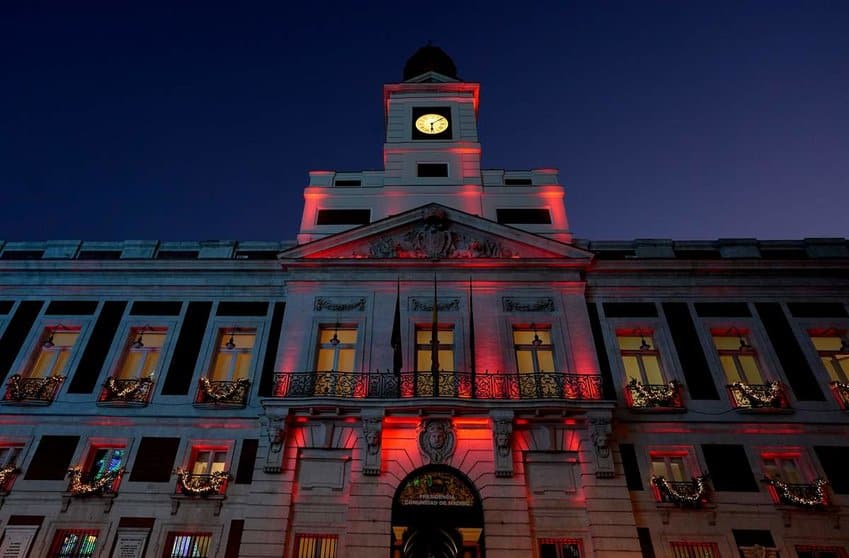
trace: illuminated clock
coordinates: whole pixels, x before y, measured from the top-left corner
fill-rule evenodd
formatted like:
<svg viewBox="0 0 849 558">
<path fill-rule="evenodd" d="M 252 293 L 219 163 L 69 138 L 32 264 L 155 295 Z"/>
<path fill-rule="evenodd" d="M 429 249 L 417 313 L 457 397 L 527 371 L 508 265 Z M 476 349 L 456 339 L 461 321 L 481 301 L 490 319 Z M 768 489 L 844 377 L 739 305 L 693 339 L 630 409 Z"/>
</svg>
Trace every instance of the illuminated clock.
<svg viewBox="0 0 849 558">
<path fill-rule="evenodd" d="M 418 131 L 425 134 L 434 135 L 443 133 L 448 129 L 449 123 L 448 119 L 444 116 L 440 114 L 430 113 L 419 116 L 415 121 L 415 126 Z"/>
</svg>

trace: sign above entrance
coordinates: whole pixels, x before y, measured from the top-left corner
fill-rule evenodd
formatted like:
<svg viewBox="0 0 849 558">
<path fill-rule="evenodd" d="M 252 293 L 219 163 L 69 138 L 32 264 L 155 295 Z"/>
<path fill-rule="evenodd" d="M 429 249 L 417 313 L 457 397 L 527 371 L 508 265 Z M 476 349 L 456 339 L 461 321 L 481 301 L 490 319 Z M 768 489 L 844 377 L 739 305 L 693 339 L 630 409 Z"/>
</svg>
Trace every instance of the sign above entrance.
<svg viewBox="0 0 849 558">
<path fill-rule="evenodd" d="M 416 475 L 407 479 L 399 494 L 398 499 L 401 506 L 448 506 L 471 507 L 475 505 L 475 495 L 463 480 L 447 471 L 428 471 Z"/>
</svg>

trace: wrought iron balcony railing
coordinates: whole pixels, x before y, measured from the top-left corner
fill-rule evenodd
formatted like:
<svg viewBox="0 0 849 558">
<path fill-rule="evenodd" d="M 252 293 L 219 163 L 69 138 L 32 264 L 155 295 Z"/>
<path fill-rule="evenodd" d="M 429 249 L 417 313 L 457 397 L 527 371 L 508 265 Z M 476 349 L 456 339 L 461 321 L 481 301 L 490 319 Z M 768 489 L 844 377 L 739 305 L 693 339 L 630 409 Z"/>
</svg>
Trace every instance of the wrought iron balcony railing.
<svg viewBox="0 0 849 558">
<path fill-rule="evenodd" d="M 78 466 L 68 470 L 68 476 L 70 480 L 68 488 L 68 492 L 73 496 L 93 496 L 97 495 L 101 496 L 116 493 L 125 469 L 121 468 L 104 473 L 97 474 L 85 473 Z"/>
<path fill-rule="evenodd" d="M 651 480 L 656 499 L 660 502 L 671 503 L 684 507 L 698 507 L 707 502 L 707 475 L 695 477 L 690 481 L 668 481 L 662 476 L 656 476 L 652 475 Z"/>
<path fill-rule="evenodd" d="M 213 406 L 242 407 L 246 405 L 250 381 L 244 378 L 232 381 L 223 381 L 211 380 L 205 376 L 199 379 L 199 385 L 194 404 L 198 406 Z"/>
<path fill-rule="evenodd" d="M 849 411 L 849 382 L 832 381 L 830 384 L 832 392 L 835 398 L 840 405 L 842 409 Z"/>
<path fill-rule="evenodd" d="M 811 509 L 823 508 L 828 506 L 828 499 L 825 488 L 829 481 L 822 479 L 817 479 L 811 483 L 801 484 L 785 483 L 777 478 L 764 477 L 763 481 L 768 483 L 770 492 L 776 504 L 782 504 Z"/>
<path fill-rule="evenodd" d="M 145 377 L 130 379 L 122 379 L 110 377 L 104 382 L 103 389 L 97 403 L 108 405 L 135 406 L 141 406 L 146 405 L 149 401 L 153 386 L 153 375 Z"/>
<path fill-rule="evenodd" d="M 751 409 L 778 410 L 789 409 L 789 404 L 786 395 L 784 387 L 780 382 L 775 381 L 771 381 L 765 384 L 749 384 L 741 382 L 735 382 L 727 386 L 732 403 L 736 409 Z"/>
<path fill-rule="evenodd" d="M 226 489 L 227 482 L 230 478 L 229 472 L 223 471 L 216 472 L 209 474 L 194 474 L 182 468 L 179 468 L 174 471 L 177 476 L 177 484 L 175 490 L 175 494 L 185 496 L 192 496 L 205 497 L 219 495 L 223 495 Z"/>
<path fill-rule="evenodd" d="M 47 405 L 52 402 L 59 387 L 66 377 L 62 376 L 52 376 L 41 378 L 27 378 L 15 373 L 9 379 L 7 383 L 7 389 L 3 398 L 3 402 L 12 403 L 43 405 Z"/>
<path fill-rule="evenodd" d="M 633 378 L 626 386 L 625 395 L 627 406 L 632 409 L 661 411 L 668 410 L 683 410 L 684 408 L 681 392 L 681 386 L 675 379 L 666 384 L 643 384 Z"/>
<path fill-rule="evenodd" d="M 602 400 L 602 388 L 601 377 L 597 375 L 565 374 L 552 372 L 533 373 L 405 372 L 398 374 L 387 372 L 356 372 L 311 371 L 307 372 L 279 373 L 275 376 L 275 397 L 332 397 L 378 399 L 392 399 L 420 397 L 517 400 L 540 399 Z"/>
<path fill-rule="evenodd" d="M 7 494 L 10 490 L 16 476 L 20 471 L 15 464 L 0 467 L 0 494 Z"/>
</svg>

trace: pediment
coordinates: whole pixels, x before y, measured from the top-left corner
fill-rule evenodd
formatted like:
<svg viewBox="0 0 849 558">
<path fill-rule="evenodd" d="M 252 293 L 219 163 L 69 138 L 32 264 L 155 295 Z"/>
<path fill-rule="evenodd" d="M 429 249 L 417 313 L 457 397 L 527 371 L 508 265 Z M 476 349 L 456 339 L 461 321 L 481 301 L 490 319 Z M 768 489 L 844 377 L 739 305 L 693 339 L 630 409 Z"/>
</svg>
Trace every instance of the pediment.
<svg viewBox="0 0 849 558">
<path fill-rule="evenodd" d="M 501 224 L 437 204 L 430 204 L 379 221 L 286 250 L 278 256 L 282 259 L 354 259 L 461 260 L 570 259 L 588 262 L 593 258 L 591 253 L 567 244 Z"/>
</svg>

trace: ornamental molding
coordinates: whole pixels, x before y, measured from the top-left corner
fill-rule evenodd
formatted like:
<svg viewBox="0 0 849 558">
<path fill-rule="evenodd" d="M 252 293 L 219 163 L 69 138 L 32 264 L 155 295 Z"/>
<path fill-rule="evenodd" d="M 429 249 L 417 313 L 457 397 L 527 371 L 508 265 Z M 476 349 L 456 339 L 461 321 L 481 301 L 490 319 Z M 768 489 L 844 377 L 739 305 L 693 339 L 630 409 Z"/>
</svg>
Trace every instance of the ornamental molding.
<svg viewBox="0 0 849 558">
<path fill-rule="evenodd" d="M 320 297 L 316 297 L 314 303 L 314 311 L 318 312 L 322 311 L 341 312 L 346 312 L 357 311 L 361 312 L 365 311 L 366 299 L 362 297 L 355 299 L 345 298 L 347 299 Z"/>
<path fill-rule="evenodd" d="M 410 297 L 408 300 L 408 311 L 412 312 L 433 311 L 433 299 Z M 437 298 L 437 310 L 441 312 L 454 311 L 460 311 L 460 302 L 459 298 L 443 299 Z"/>
<path fill-rule="evenodd" d="M 447 462 L 454 453 L 456 439 L 452 423 L 449 419 L 432 419 L 423 421 L 420 426 L 418 438 L 420 451 L 423 457 L 427 458 L 431 464 L 439 464 Z"/>
<path fill-rule="evenodd" d="M 555 307 L 554 302 L 552 298 L 523 298 L 505 297 L 502 299 L 504 312 L 555 312 Z"/>
</svg>

